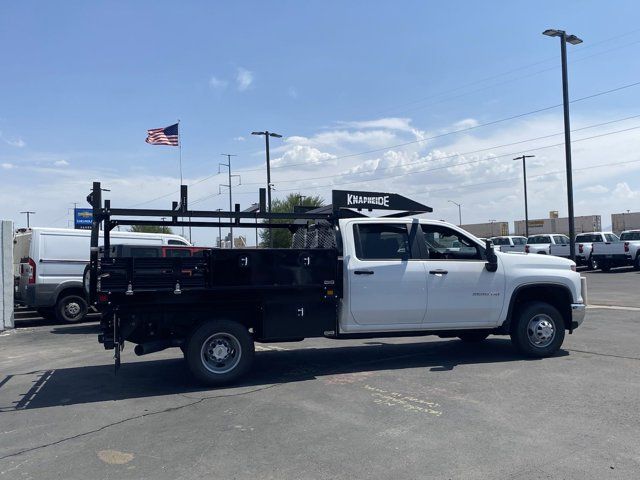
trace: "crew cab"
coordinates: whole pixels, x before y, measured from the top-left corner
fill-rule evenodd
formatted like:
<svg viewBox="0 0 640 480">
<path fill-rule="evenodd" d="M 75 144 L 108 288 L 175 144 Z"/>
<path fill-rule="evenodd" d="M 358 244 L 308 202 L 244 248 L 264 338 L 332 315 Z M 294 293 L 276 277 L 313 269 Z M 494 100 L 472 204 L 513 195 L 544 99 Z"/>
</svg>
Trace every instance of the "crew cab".
<svg viewBox="0 0 640 480">
<path fill-rule="evenodd" d="M 618 241 L 609 241 L 592 246 L 592 256 L 602 271 L 609 271 L 612 267 L 629 266 L 633 266 L 635 270 L 640 270 L 640 230 L 628 230 L 622 232 Z"/>
<path fill-rule="evenodd" d="M 169 258 L 99 257 L 97 247 L 92 253 L 90 276 L 85 277 L 90 301 L 104 311 L 99 339 L 106 349 L 115 349 L 117 366 L 125 340 L 136 344 L 135 353 L 142 355 L 173 347 L 181 348 L 190 371 L 198 381 L 212 386 L 234 381 L 249 371 L 254 358 L 254 342 L 293 342 L 316 336 L 334 339 L 429 335 L 480 343 L 490 335 L 509 335 L 516 349 L 528 357 L 548 357 L 562 346 L 566 331 L 573 332 L 585 319 L 586 280 L 575 271 L 575 263 L 566 259 L 537 255 L 512 255 L 495 251 L 490 241 L 483 243 L 457 226 L 445 222 L 415 217 L 432 209 L 393 193 L 333 191 L 333 205 L 312 210 L 276 213 L 266 211 L 263 193 L 258 212 L 243 212 L 193 211 L 186 208 L 187 194 L 183 185 L 181 206 L 171 211 L 104 208 L 101 203 L 101 186 L 96 181 L 91 198 L 95 218 L 109 227 L 141 221 L 134 216 L 174 217 L 172 225 L 190 224 L 178 218 L 198 218 L 192 226 L 218 225 L 202 219 L 209 216 L 245 229 L 264 219 L 270 227 L 293 231 L 292 242 L 301 248 L 273 248 L 213 249 L 204 251 L 202 257 Z M 363 212 L 373 209 L 395 211 L 383 217 L 367 217 Z M 98 225 L 94 224 L 94 235 L 97 243 Z M 107 244 L 109 228 L 104 230 Z"/>
<path fill-rule="evenodd" d="M 527 241 L 527 237 L 519 236 L 497 236 L 490 239 L 497 250 L 505 253 L 524 252 Z"/>
<path fill-rule="evenodd" d="M 612 232 L 590 232 L 578 234 L 575 241 L 575 260 L 577 265 L 587 266 L 591 270 L 598 269 L 598 264 L 597 259 L 592 256 L 593 243 L 619 242 L 619 238 Z M 550 254 L 558 257 L 570 258 L 570 246 L 567 244 L 555 244 L 550 246 Z"/>
<path fill-rule="evenodd" d="M 570 241 L 566 235 L 558 234 L 541 234 L 537 235 L 529 236 L 525 248 L 525 253 L 550 254 L 550 249 L 551 245 L 568 245 Z"/>
</svg>

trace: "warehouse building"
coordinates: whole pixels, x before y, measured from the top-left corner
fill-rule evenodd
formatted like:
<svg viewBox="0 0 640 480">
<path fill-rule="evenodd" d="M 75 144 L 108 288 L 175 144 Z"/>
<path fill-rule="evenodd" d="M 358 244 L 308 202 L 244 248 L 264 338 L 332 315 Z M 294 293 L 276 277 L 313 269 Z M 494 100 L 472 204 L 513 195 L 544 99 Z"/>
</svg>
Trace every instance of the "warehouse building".
<svg viewBox="0 0 640 480">
<path fill-rule="evenodd" d="M 488 238 L 496 236 L 509 235 L 509 222 L 497 222 L 491 222 L 485 223 L 461 225 L 462 228 L 477 237 L 484 238 Z"/>
<path fill-rule="evenodd" d="M 528 223 L 529 229 L 529 235 L 548 233 L 553 233 L 569 235 L 569 224 L 568 217 L 558 217 L 558 211 L 551 211 L 549 218 L 543 219 L 530 219 Z M 587 216 L 576 216 L 574 224 L 576 234 L 584 232 L 601 231 L 602 228 L 600 215 L 591 215 Z M 515 230 L 515 235 L 525 235 L 525 220 L 519 220 L 514 222 Z"/>
<path fill-rule="evenodd" d="M 627 212 L 625 213 L 611 214 L 612 231 L 617 234 L 625 230 L 640 229 L 640 212 Z"/>
</svg>

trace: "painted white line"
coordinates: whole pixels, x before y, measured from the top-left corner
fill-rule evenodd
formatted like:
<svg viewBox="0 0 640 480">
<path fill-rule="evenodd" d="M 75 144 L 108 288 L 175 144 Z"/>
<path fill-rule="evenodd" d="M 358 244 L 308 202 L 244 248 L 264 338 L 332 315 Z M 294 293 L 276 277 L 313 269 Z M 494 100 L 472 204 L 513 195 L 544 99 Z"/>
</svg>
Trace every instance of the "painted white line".
<svg viewBox="0 0 640 480">
<path fill-rule="evenodd" d="M 640 311 L 640 307 L 621 306 L 599 305 L 588 305 L 587 308 L 592 309 L 604 309 L 619 310 L 636 311 Z"/>
</svg>

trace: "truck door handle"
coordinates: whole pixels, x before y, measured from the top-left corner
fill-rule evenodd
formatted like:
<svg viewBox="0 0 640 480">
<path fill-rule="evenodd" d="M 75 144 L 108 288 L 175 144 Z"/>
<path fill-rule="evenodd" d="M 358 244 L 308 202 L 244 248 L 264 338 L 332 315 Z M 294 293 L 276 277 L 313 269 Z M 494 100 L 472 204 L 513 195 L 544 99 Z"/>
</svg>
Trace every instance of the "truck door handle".
<svg viewBox="0 0 640 480">
<path fill-rule="evenodd" d="M 354 274 L 359 275 L 373 275 L 374 273 L 374 271 L 368 270 L 356 270 L 355 269 Z"/>
<path fill-rule="evenodd" d="M 448 271 L 446 270 L 441 269 L 437 269 L 435 270 L 431 270 L 430 269 L 429 274 L 437 275 L 440 274 L 445 275 L 443 274 L 448 274 Z"/>
</svg>

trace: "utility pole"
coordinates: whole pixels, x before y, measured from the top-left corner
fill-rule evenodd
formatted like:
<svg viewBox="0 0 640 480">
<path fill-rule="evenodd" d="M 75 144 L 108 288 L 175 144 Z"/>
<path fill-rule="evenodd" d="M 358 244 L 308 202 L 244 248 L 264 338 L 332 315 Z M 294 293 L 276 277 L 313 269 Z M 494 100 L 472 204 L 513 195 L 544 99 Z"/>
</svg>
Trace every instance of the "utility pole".
<svg viewBox="0 0 640 480">
<path fill-rule="evenodd" d="M 228 171 L 228 184 L 219 184 L 219 193 L 221 193 L 221 187 L 229 187 L 229 210 L 230 214 L 233 210 L 232 199 L 232 177 L 237 177 L 239 180 L 238 185 L 241 185 L 241 179 L 240 175 L 232 175 L 231 170 L 231 157 L 238 155 L 228 154 L 220 154 L 227 157 L 227 163 L 219 163 L 219 169 L 218 173 L 222 173 L 220 167 L 227 167 Z M 233 248 L 233 225 L 232 227 L 233 219 L 229 217 L 230 227 L 230 248 Z"/>
<path fill-rule="evenodd" d="M 271 190 L 272 188 L 270 172 L 270 152 L 269 137 L 282 138 L 282 135 L 264 130 L 266 131 L 256 131 L 252 132 L 252 135 L 261 135 L 265 136 L 266 159 L 267 175 L 267 201 L 268 211 L 271 212 Z M 273 239 L 272 230 L 269 226 L 269 237 L 270 247 L 273 247 Z"/>
<path fill-rule="evenodd" d="M 30 215 L 35 214 L 37 213 L 34 211 L 22 211 L 19 213 L 24 214 L 26 214 L 27 228 L 30 228 Z"/>
<path fill-rule="evenodd" d="M 562 74 L 563 100 L 564 125 L 565 147 L 566 173 L 568 204 L 570 251 L 570 259 L 575 261 L 575 222 L 573 198 L 572 167 L 570 129 L 569 100 L 568 87 L 567 58 L 566 46 L 567 42 L 573 45 L 581 44 L 583 40 L 574 35 L 568 35 L 564 30 L 548 29 L 543 32 L 544 35 L 552 37 L 559 37 L 561 46 Z"/>
<path fill-rule="evenodd" d="M 457 206 L 459 211 L 459 222 L 458 226 L 460 226 L 462 225 L 461 214 L 461 204 L 458 203 L 454 201 L 450 200 L 447 201 Z"/>
<path fill-rule="evenodd" d="M 526 167 L 526 159 L 535 157 L 535 155 L 523 155 L 512 160 L 522 160 L 523 171 L 524 183 L 524 194 L 525 216 L 525 235 L 528 239 L 529 234 L 528 225 L 528 209 L 527 190 Z"/>
</svg>

